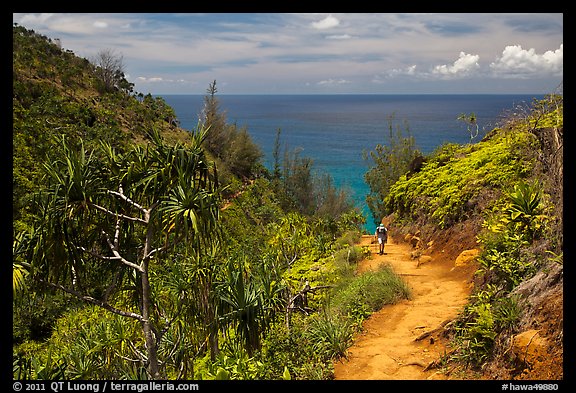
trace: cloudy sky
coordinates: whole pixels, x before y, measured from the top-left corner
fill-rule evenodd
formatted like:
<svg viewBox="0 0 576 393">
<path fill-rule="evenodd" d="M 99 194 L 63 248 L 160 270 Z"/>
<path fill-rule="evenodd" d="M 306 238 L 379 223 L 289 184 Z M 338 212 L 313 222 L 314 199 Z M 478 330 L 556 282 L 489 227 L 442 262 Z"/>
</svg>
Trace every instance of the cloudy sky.
<svg viewBox="0 0 576 393">
<path fill-rule="evenodd" d="M 89 13 L 15 14 L 12 21 L 52 39 L 59 39 L 63 48 L 72 50 L 76 55 L 90 59 L 104 49 L 111 50 L 123 59 L 127 79 L 135 84 L 135 91 L 147 94 L 204 94 L 211 81 L 216 80 L 219 94 L 293 94 L 372 93 L 391 94 L 414 93 L 512 93 L 545 94 L 554 92 L 563 81 L 563 13 L 527 13 L 408 13 L 205 13 L 201 14 L 151 13 Z"/>
</svg>

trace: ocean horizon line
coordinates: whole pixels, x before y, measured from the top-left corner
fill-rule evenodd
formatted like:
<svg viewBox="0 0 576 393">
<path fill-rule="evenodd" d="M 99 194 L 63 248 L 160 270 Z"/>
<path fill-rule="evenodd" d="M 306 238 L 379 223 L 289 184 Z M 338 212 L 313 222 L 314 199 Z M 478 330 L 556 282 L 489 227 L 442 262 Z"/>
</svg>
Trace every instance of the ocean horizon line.
<svg viewBox="0 0 576 393">
<path fill-rule="evenodd" d="M 219 93 L 215 96 L 543 96 L 552 93 Z M 155 93 L 151 96 L 204 96 L 208 93 Z"/>
</svg>

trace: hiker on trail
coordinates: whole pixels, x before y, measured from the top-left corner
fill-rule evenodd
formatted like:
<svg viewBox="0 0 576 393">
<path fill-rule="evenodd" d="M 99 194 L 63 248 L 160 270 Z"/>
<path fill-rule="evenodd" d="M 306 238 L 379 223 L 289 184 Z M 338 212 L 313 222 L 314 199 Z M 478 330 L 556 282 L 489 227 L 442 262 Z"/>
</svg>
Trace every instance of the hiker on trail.
<svg viewBox="0 0 576 393">
<path fill-rule="evenodd" d="M 376 229 L 375 234 L 375 238 L 377 239 L 379 246 L 379 254 L 382 255 L 384 254 L 384 250 L 385 244 L 387 241 L 387 228 L 381 223 Z"/>
</svg>

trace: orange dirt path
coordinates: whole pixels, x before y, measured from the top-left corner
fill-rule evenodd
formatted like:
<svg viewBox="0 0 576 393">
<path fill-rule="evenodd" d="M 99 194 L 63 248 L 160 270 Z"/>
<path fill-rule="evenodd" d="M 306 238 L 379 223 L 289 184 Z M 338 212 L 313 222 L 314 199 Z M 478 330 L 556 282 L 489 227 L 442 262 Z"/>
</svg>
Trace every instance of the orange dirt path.
<svg viewBox="0 0 576 393">
<path fill-rule="evenodd" d="M 348 350 L 348 359 L 342 359 L 334 363 L 335 380 L 404 380 L 447 379 L 434 368 L 424 371 L 427 365 L 441 357 L 446 351 L 446 345 L 437 332 L 419 341 L 414 340 L 421 335 L 440 327 L 443 322 L 454 319 L 462 310 L 468 299 L 471 289 L 471 276 L 469 271 L 454 267 L 454 261 L 435 256 L 431 261 L 418 266 L 418 260 L 409 257 L 413 250 L 410 245 L 396 242 L 390 238 L 385 248 L 385 255 L 378 255 L 378 244 L 371 244 L 372 236 L 364 235 L 360 245 L 371 245 L 372 257 L 359 263 L 358 274 L 382 264 L 388 264 L 407 281 L 411 290 L 412 298 L 392 305 L 388 305 L 371 315 L 363 324 L 363 331 L 355 337 L 354 343 Z"/>
</svg>

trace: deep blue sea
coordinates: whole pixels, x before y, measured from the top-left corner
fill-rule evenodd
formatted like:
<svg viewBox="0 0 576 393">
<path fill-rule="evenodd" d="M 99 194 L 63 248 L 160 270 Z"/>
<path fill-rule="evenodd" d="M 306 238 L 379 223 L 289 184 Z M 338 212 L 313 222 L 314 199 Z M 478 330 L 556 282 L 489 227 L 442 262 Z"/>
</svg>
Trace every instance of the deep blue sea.
<svg viewBox="0 0 576 393">
<path fill-rule="evenodd" d="M 386 144 L 390 126 L 396 131 L 399 127 L 405 137 L 408 130 L 415 139 L 416 147 L 426 155 L 444 143 L 470 144 L 470 135 L 464 122 L 457 118 L 462 114 L 476 114 L 480 132 L 473 142 L 477 142 L 509 113 L 519 107 L 526 108 L 535 99 L 542 99 L 544 95 L 217 95 L 220 105 L 220 110 L 226 114 L 227 122 L 246 128 L 253 139 L 263 149 L 265 166 L 272 168 L 272 154 L 278 128 L 281 132 L 281 151 L 299 149 L 301 157 L 310 157 L 313 161 L 315 171 L 330 174 L 336 187 L 346 187 L 356 204 L 364 213 L 367 219 L 366 230 L 372 232 L 375 227 L 372 216 L 365 203 L 369 188 L 364 181 L 364 175 L 373 162 L 363 158 L 363 152 L 373 151 L 377 144 Z M 174 109 L 182 128 L 192 130 L 197 126 L 204 99 L 204 95 L 161 95 L 163 99 Z"/>
</svg>

